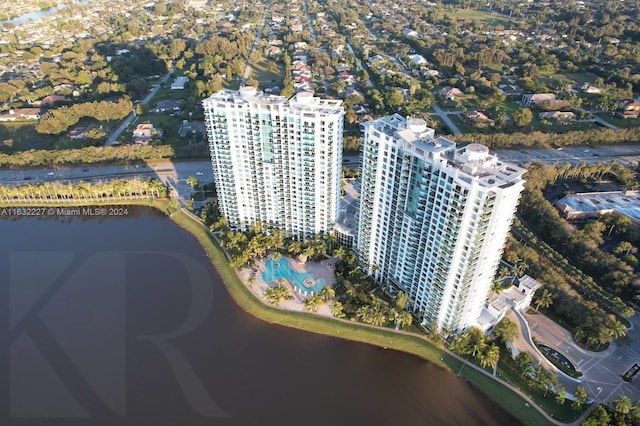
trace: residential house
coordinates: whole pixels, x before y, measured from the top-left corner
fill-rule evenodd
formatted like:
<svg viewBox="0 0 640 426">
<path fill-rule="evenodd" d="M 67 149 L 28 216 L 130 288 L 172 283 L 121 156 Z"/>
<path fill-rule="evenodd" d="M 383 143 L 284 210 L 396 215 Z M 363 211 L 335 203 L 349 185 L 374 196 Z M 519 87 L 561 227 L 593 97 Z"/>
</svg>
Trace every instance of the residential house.
<svg viewBox="0 0 640 426">
<path fill-rule="evenodd" d="M 181 110 L 180 105 L 178 102 L 171 100 L 162 100 L 164 101 L 159 101 L 155 106 L 151 112 L 159 113 L 162 112 L 176 112 Z"/>
<path fill-rule="evenodd" d="M 42 99 L 33 103 L 32 105 L 36 107 L 51 106 L 52 106 L 57 102 L 63 101 L 66 100 L 66 96 L 54 95 L 48 95 Z"/>
<path fill-rule="evenodd" d="M 11 121 L 34 120 L 39 120 L 44 113 L 44 111 L 39 108 L 19 108 L 21 109 L 11 110 L 7 113 L 0 115 L 0 121 Z"/>
<path fill-rule="evenodd" d="M 594 94 L 598 94 L 602 93 L 602 89 L 596 86 L 592 85 L 588 83 L 585 83 L 579 86 L 579 90 L 585 93 Z"/>
<path fill-rule="evenodd" d="M 636 100 L 624 100 L 618 102 L 618 115 L 624 118 L 638 118 L 640 113 L 640 101 Z"/>
<path fill-rule="evenodd" d="M 568 111 L 551 111 L 545 112 L 539 114 L 539 118 L 554 121 L 558 124 L 568 124 L 575 121 L 575 113 Z"/>
<path fill-rule="evenodd" d="M 513 84 L 502 84 L 498 86 L 502 93 L 506 96 L 521 96 L 524 92 L 524 90 L 518 86 Z"/>
<path fill-rule="evenodd" d="M 444 97 L 448 100 L 454 100 L 454 101 L 464 96 L 464 94 L 460 89 L 453 87 L 455 88 L 451 88 L 445 89 L 444 93 Z"/>
<path fill-rule="evenodd" d="M 465 116 L 471 121 L 477 123 L 492 125 L 494 124 L 493 120 L 490 119 L 487 115 L 482 112 L 477 110 L 472 110 L 474 111 L 470 111 L 466 112 Z"/>
<path fill-rule="evenodd" d="M 182 90 L 185 88 L 185 84 L 189 81 L 189 77 L 185 76 L 179 76 L 172 82 L 171 87 L 172 90 Z"/>
<path fill-rule="evenodd" d="M 152 123 L 142 123 L 137 125 L 136 129 L 133 132 L 133 139 L 136 144 L 145 144 L 149 142 L 153 137 L 155 133 L 155 130 Z"/>
<path fill-rule="evenodd" d="M 552 102 L 556 100 L 556 95 L 552 93 L 538 93 L 536 94 L 524 94 L 522 98 L 521 104 L 524 106 L 535 106 L 545 102 Z"/>
<path fill-rule="evenodd" d="M 428 64 L 428 62 L 422 55 L 416 54 L 414 54 L 409 56 L 412 61 L 415 65 L 419 67 Z"/>
<path fill-rule="evenodd" d="M 291 24 L 291 31 L 294 32 L 298 32 L 302 31 L 303 27 L 302 23 L 298 23 L 300 22 Z"/>
<path fill-rule="evenodd" d="M 272 45 L 265 48 L 265 54 L 268 56 L 273 56 L 277 55 L 281 53 L 281 48 L 273 45 Z"/>
<path fill-rule="evenodd" d="M 73 129 L 69 132 L 67 136 L 71 139 L 83 139 L 86 137 L 86 133 L 90 130 L 95 129 L 93 128 L 97 128 L 101 127 L 95 124 L 91 124 L 85 127 L 83 126 L 79 126 Z"/>
</svg>

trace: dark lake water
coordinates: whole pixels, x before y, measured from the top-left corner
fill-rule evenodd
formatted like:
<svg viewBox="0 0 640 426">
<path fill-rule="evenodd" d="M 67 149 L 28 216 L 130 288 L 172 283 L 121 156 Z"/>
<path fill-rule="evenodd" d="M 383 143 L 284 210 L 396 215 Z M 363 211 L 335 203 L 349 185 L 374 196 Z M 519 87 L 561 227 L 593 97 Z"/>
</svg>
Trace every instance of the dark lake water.
<svg viewBox="0 0 640 426">
<path fill-rule="evenodd" d="M 0 215 L 0 331 L 0 414 L 0 425 L 453 425 L 515 425 L 517 421 L 461 379 L 416 357 L 375 347 L 271 325 L 246 314 L 235 305 L 196 240 L 164 216 L 149 208 L 130 208 L 126 218 L 92 218 L 70 217 L 9 219 Z"/>
</svg>

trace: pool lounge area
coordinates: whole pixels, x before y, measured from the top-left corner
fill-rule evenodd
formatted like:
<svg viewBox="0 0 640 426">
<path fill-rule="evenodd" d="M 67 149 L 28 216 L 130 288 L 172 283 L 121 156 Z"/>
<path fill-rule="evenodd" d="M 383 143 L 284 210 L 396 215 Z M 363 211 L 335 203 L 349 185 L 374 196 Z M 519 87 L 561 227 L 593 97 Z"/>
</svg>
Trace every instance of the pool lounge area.
<svg viewBox="0 0 640 426">
<path fill-rule="evenodd" d="M 286 258 L 282 258 L 277 262 L 270 257 L 265 263 L 264 270 L 261 275 L 262 280 L 267 283 L 279 280 L 283 278 L 292 283 L 295 290 L 300 294 L 305 296 L 309 296 L 319 292 L 327 285 L 326 280 L 322 278 L 315 279 L 310 272 L 299 272 L 294 270 L 290 264 L 291 260 Z"/>
</svg>

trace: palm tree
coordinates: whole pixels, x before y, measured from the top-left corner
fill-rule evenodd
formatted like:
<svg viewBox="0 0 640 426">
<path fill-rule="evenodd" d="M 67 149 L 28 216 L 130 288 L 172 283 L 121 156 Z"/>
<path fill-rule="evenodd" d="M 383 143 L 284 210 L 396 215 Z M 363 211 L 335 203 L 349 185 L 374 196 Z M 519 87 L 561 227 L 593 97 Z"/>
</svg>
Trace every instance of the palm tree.
<svg viewBox="0 0 640 426">
<path fill-rule="evenodd" d="M 378 301 L 374 300 L 370 305 L 366 305 L 358 309 L 355 317 L 365 323 L 377 326 L 381 326 L 385 324 L 387 320 L 387 316 L 385 312 L 384 306 Z"/>
<path fill-rule="evenodd" d="M 343 312 L 343 305 L 341 302 L 335 301 L 330 306 L 330 311 L 333 316 L 337 318 L 343 318 L 347 315 Z"/>
<path fill-rule="evenodd" d="M 330 254 L 332 254 L 334 250 L 333 249 L 335 245 L 337 242 L 337 236 L 336 238 L 335 234 L 328 234 L 325 239 L 326 243 L 328 246 L 328 250 Z"/>
<path fill-rule="evenodd" d="M 481 367 L 484 368 L 490 367 L 491 369 L 495 369 L 500 358 L 500 349 L 497 345 L 493 344 L 478 352 L 477 357 Z"/>
<path fill-rule="evenodd" d="M 302 243 L 298 241 L 293 241 L 289 246 L 288 250 L 290 254 L 294 255 L 294 256 L 299 254 L 302 253 L 303 249 L 303 245 Z"/>
<path fill-rule="evenodd" d="M 608 329 L 607 331 L 609 335 L 610 336 L 615 340 L 626 335 L 627 331 L 627 329 L 625 325 L 618 320 L 614 320 L 608 325 Z"/>
<path fill-rule="evenodd" d="M 319 294 L 314 294 L 314 295 L 304 301 L 303 304 L 304 309 L 310 312 L 317 312 L 320 306 L 323 302 L 321 296 L 320 298 Z"/>
<path fill-rule="evenodd" d="M 466 334 L 467 334 L 469 338 L 467 347 L 467 351 L 474 357 L 486 347 L 486 341 L 485 336 L 479 329 L 475 328 L 471 328 Z"/>
<path fill-rule="evenodd" d="M 588 395 L 586 391 L 583 386 L 578 386 L 574 392 L 573 395 L 577 398 L 572 402 L 572 407 L 575 409 L 579 409 L 583 406 L 582 405 L 588 402 Z"/>
<path fill-rule="evenodd" d="M 338 259 L 342 259 L 347 253 L 346 249 L 344 247 L 340 246 L 341 247 L 336 248 L 334 252 L 334 257 Z"/>
<path fill-rule="evenodd" d="M 275 252 L 273 256 L 273 259 L 276 265 L 279 265 L 279 263 L 281 259 L 282 255 L 278 252 Z"/>
<path fill-rule="evenodd" d="M 530 354 L 526 352 L 521 352 L 516 356 L 515 361 L 518 366 L 522 371 L 521 377 L 523 378 L 528 375 L 531 371 L 531 364 L 533 360 Z"/>
<path fill-rule="evenodd" d="M 282 300 L 281 295 L 282 294 L 277 291 L 277 288 L 272 287 L 268 287 L 263 293 L 263 297 L 271 304 L 275 306 L 277 306 L 281 301 Z"/>
<path fill-rule="evenodd" d="M 556 401 L 559 405 L 563 405 L 566 400 L 566 392 L 563 386 L 561 385 L 557 385 L 555 389 L 556 391 L 556 398 L 555 396 Z"/>
<path fill-rule="evenodd" d="M 192 189 L 195 189 L 199 184 L 199 180 L 198 178 L 193 176 L 189 176 L 186 180 L 186 181 L 190 186 L 191 184 Z"/>
<path fill-rule="evenodd" d="M 249 276 L 247 280 L 247 284 L 250 286 L 253 286 L 256 282 L 256 278 L 253 274 Z"/>
<path fill-rule="evenodd" d="M 402 291 L 399 291 L 396 297 L 395 306 L 399 309 L 405 309 L 408 303 L 409 299 L 409 298 L 408 294 Z"/>
<path fill-rule="evenodd" d="M 553 298 L 551 294 L 548 289 L 544 288 L 542 292 L 537 298 L 535 303 L 536 307 L 536 311 L 541 307 L 545 308 L 545 309 L 550 307 L 553 303 Z"/>
<path fill-rule="evenodd" d="M 323 301 L 327 301 L 334 298 L 335 296 L 335 291 L 332 287 L 328 286 L 324 286 L 319 293 Z"/>
<path fill-rule="evenodd" d="M 490 289 L 490 294 L 495 295 L 499 295 L 503 290 L 502 284 L 502 280 L 500 279 L 498 279 L 494 281 L 493 282 Z"/>
<path fill-rule="evenodd" d="M 621 395 L 613 401 L 613 405 L 616 412 L 623 414 L 628 414 L 631 410 L 633 406 L 632 402 L 628 397 L 624 395 Z"/>
<path fill-rule="evenodd" d="M 518 334 L 518 328 L 517 324 L 508 318 L 503 318 L 494 328 L 494 334 L 500 339 L 505 342 L 514 340 Z"/>
<path fill-rule="evenodd" d="M 411 313 L 409 311 L 403 310 L 402 311 L 396 312 L 394 313 L 395 327 L 396 329 L 403 328 L 407 327 L 411 325 L 413 321 L 413 317 Z"/>
</svg>

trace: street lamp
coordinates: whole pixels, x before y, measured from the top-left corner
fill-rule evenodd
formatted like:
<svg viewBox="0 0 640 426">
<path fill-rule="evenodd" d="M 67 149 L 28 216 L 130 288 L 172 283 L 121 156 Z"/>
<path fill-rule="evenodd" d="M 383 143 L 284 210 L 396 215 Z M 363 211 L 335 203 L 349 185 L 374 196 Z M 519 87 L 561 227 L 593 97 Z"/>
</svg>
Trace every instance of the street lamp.
<svg viewBox="0 0 640 426">
<path fill-rule="evenodd" d="M 599 386 L 596 388 L 598 392 L 597 393 L 594 398 L 594 402 L 595 400 L 596 402 L 599 395 L 603 389 L 601 386 Z"/>
</svg>

